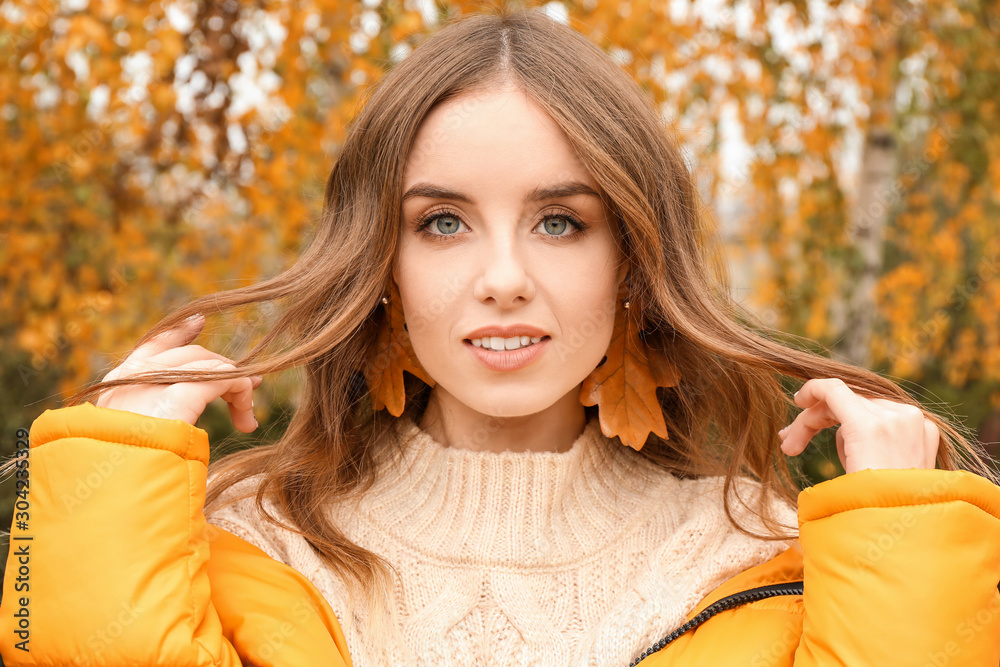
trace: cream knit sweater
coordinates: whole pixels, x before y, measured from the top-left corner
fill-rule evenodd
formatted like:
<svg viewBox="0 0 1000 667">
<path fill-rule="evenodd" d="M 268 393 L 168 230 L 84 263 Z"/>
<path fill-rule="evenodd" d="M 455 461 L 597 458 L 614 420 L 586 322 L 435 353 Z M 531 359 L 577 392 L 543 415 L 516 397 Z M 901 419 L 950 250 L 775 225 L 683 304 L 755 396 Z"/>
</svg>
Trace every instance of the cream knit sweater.
<svg viewBox="0 0 1000 667">
<path fill-rule="evenodd" d="M 651 465 L 634 451 L 604 436 L 593 418 L 567 452 L 481 452 L 444 446 L 403 416 L 406 438 L 402 457 L 386 463 L 374 487 L 356 501 L 330 506 L 331 517 L 354 542 L 388 559 L 400 573 L 386 623 L 392 634 L 376 638 L 367 623 L 375 616 L 348 601 L 345 587 L 302 538 L 255 517 L 252 497 L 208 516 L 209 522 L 230 531 L 304 574 L 327 599 L 343 628 L 354 667 L 383 665 L 626 666 L 643 650 L 679 626 L 703 597 L 729 578 L 782 552 L 790 543 L 752 539 L 731 528 L 722 509 L 722 477 L 683 480 Z M 776 511 L 780 521 L 797 532 L 796 508 L 781 503 Z M 765 530 L 737 501 L 733 511 L 758 532 Z M 760 487 L 748 479 L 738 494 L 749 502 Z M 245 491 L 259 480 L 251 478 L 231 491 Z"/>
</svg>

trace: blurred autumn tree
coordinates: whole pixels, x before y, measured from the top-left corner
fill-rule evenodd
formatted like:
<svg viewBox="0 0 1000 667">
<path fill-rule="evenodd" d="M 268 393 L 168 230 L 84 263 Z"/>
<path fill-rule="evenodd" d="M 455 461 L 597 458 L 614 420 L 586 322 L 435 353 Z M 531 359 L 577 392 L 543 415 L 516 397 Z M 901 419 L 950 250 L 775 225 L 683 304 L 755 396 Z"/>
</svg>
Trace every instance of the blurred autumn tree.
<svg viewBox="0 0 1000 667">
<path fill-rule="evenodd" d="M 729 255 L 749 269 L 753 305 L 767 324 L 817 342 L 833 356 L 887 374 L 941 412 L 956 407 L 972 429 L 1000 407 L 1000 114 L 996 92 L 1000 87 L 1000 2 L 873 0 L 866 2 L 701 2 L 651 1 L 575 6 L 570 11 L 636 77 L 674 119 L 700 173 L 709 200 L 717 205 L 735 197 L 743 211 L 737 233 L 730 236 Z M 731 125 L 741 134 L 748 159 L 732 174 L 732 154 L 719 150 Z M 813 476 L 828 477 L 841 467 L 833 461 L 814 461 Z"/>
<path fill-rule="evenodd" d="M 0 409 L 6 454 L 13 449 L 13 431 L 108 369 L 154 321 L 190 297 L 241 285 L 272 275 L 293 261 L 320 211 L 322 188 L 362 89 L 451 15 L 479 10 L 479 3 L 384 0 L 272 2 L 30 2 L 7 0 L 0 5 L 0 208 L 2 218 L 0 324 L 5 389 Z M 1000 199 L 1000 137 L 996 91 L 1000 89 L 1000 7 L 996 2 L 873 0 L 869 2 L 592 1 L 544 4 L 553 16 L 566 20 L 609 52 L 657 100 L 683 140 L 711 203 L 738 202 L 739 218 L 727 219 L 730 257 L 753 277 L 751 305 L 768 325 L 817 341 L 819 349 L 927 388 L 927 397 L 967 408 L 970 427 L 1000 405 L 1000 343 L 997 216 Z M 206 326 L 207 346 L 222 352 L 251 340 L 266 310 Z M 289 401 L 289 384 L 273 381 L 259 403 L 261 416 Z M 814 481 L 839 472 L 827 453 L 805 461 Z M 212 435 L 228 433 L 224 410 L 205 415 Z M 744 147 L 742 162 L 720 149 L 734 132 Z"/>
<path fill-rule="evenodd" d="M 41 412 L 110 369 L 148 327 L 191 296 L 244 285 L 285 268 L 299 252 L 311 220 L 319 215 L 324 184 L 361 87 L 392 63 L 388 50 L 422 26 L 419 14 L 386 7 L 382 13 L 353 2 L 304 2 L 293 12 L 286 2 L 117 2 L 0 2 L 0 219 L 4 220 L 0 248 L 0 341 L 5 384 L 0 409 L 4 456 L 13 452 L 15 428 L 28 426 Z M 269 312 L 247 312 L 237 322 L 207 323 L 201 343 L 224 354 L 254 337 L 253 321 Z M 263 438 L 284 420 L 291 380 L 272 379 L 256 399 Z M 232 429 L 224 410 L 212 405 L 198 425 L 209 429 L 215 455 Z M 12 479 L 4 480 L 0 523 L 11 524 Z"/>
</svg>

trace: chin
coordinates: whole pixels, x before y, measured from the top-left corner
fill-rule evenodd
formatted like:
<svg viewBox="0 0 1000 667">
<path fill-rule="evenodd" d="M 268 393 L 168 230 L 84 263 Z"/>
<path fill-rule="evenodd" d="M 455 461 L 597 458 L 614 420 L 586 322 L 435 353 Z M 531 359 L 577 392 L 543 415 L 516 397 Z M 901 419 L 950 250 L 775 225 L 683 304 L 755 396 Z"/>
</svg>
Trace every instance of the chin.
<svg viewBox="0 0 1000 667">
<path fill-rule="evenodd" d="M 500 419 L 525 417 L 539 413 L 551 406 L 551 404 L 543 404 L 537 401 L 527 400 L 524 391 L 517 389 L 513 389 L 517 396 L 508 401 L 500 399 L 488 403 L 483 401 L 481 396 L 467 404 L 469 408 L 487 417 L 492 417 Z"/>
</svg>

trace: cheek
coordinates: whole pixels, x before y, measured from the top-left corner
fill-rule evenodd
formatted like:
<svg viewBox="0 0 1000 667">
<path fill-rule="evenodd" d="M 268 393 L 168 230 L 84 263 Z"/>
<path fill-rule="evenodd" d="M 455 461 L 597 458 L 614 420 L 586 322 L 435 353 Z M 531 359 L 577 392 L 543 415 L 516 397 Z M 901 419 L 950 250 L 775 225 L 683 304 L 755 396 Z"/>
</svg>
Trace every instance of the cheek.
<svg viewBox="0 0 1000 667">
<path fill-rule="evenodd" d="M 606 332 L 609 338 L 612 329 L 618 289 L 618 273 L 615 263 L 614 247 L 610 237 L 602 237 L 599 242 L 595 242 L 580 254 L 566 257 L 559 265 L 550 268 L 548 284 L 553 302 L 557 304 L 566 320 L 572 323 L 574 329 L 594 335 Z"/>
<path fill-rule="evenodd" d="M 404 235 L 397 249 L 392 274 L 403 300 L 404 306 L 408 316 L 419 307 L 430 278 L 427 259 L 422 255 L 419 245 L 413 243 L 413 240 Z"/>
<path fill-rule="evenodd" d="M 584 282 L 561 302 L 560 332 L 563 346 L 562 357 L 582 367 L 592 368 L 599 364 L 607 349 L 613 333 L 616 303 L 614 285 L 607 286 L 603 289 L 595 289 L 592 276 L 590 282 Z"/>
<path fill-rule="evenodd" d="M 397 273 L 398 281 L 397 285 L 402 303 L 406 328 L 414 348 L 421 356 L 428 354 L 435 355 L 445 348 L 451 335 L 448 324 L 450 315 L 449 310 L 456 301 L 453 286 L 446 275 L 423 262 L 407 262 L 404 257 Z"/>
</svg>

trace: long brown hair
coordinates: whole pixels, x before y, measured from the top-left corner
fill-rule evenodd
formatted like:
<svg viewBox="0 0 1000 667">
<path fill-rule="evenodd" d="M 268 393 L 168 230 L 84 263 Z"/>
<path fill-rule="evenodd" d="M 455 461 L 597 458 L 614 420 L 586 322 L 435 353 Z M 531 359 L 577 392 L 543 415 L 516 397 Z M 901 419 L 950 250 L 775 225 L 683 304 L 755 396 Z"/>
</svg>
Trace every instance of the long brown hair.
<svg viewBox="0 0 1000 667">
<path fill-rule="evenodd" d="M 717 233 L 706 215 L 676 140 L 643 90 L 597 46 L 579 32 L 533 8 L 493 8 L 448 22 L 368 88 L 327 182 L 323 213 L 309 247 L 289 269 L 257 284 L 200 297 L 161 320 L 135 346 L 197 312 L 208 315 L 268 301 L 280 302 L 279 313 L 256 346 L 229 372 L 153 372 L 140 376 L 142 381 L 163 383 L 268 374 L 301 366 L 305 371 L 303 395 L 284 435 L 275 443 L 233 453 L 213 462 L 205 512 L 222 507 L 221 494 L 234 483 L 260 473 L 263 479 L 254 500 L 264 516 L 263 497 L 271 497 L 291 525 L 268 519 L 302 535 L 332 569 L 370 595 L 384 596 L 390 585 L 392 564 L 350 541 L 322 512 L 323 504 L 368 489 L 375 480 L 377 446 L 400 422 L 384 411 L 373 412 L 362 370 L 378 351 L 372 347 L 387 314 L 379 299 L 387 293 L 398 239 L 403 170 L 419 125 L 435 106 L 463 94 L 515 82 L 559 124 L 600 186 L 618 222 L 618 242 L 631 268 L 632 299 L 642 314 L 644 337 L 652 349 L 670 358 L 682 374 L 680 384 L 658 391 L 670 438 L 651 436 L 638 454 L 680 476 L 725 475 L 725 513 L 736 529 L 766 540 L 789 540 L 795 533 L 754 534 L 733 520 L 729 492 L 736 476 L 758 480 L 765 491 L 795 504 L 799 489 L 779 447 L 777 431 L 788 422 L 794 406 L 780 380 L 839 377 L 859 394 L 920 406 L 904 389 L 884 377 L 781 341 L 785 334 L 768 328 L 731 298 Z M 941 469 L 965 469 L 998 481 L 973 439 L 944 417 L 924 412 L 942 431 L 937 463 Z M 427 402 L 430 387 L 408 374 L 406 414 L 416 422 Z M 134 378 L 96 384 L 69 399 L 76 404 L 107 388 L 140 381 Z M 762 497 L 754 511 L 768 527 L 779 528 Z"/>
</svg>

